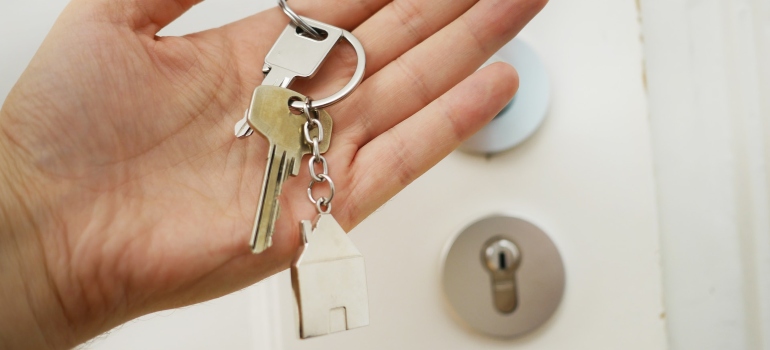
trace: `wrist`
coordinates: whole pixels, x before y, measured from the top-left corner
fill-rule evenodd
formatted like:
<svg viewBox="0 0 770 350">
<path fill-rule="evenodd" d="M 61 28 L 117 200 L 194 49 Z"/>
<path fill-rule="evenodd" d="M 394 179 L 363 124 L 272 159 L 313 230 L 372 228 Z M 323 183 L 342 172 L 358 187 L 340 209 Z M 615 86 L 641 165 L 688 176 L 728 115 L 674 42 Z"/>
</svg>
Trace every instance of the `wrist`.
<svg viewBox="0 0 770 350">
<path fill-rule="evenodd" d="M 0 281 L 4 281 L 0 287 L 0 320 L 0 348 L 14 349 L 19 348 L 51 349 L 68 347 L 74 345 L 68 331 L 70 326 L 47 265 L 40 224 L 47 211 L 30 178 L 31 172 L 25 168 L 19 153 L 14 151 L 14 147 L 1 139 L 0 144 Z M 7 120 L 0 112 L 0 121 Z"/>
</svg>

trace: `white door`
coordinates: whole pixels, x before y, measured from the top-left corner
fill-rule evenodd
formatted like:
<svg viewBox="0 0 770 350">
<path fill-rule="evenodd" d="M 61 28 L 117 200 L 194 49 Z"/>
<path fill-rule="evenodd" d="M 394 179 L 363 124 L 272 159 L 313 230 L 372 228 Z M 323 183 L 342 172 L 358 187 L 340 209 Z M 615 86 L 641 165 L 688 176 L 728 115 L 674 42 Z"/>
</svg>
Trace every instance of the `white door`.
<svg viewBox="0 0 770 350">
<path fill-rule="evenodd" d="M 288 276 L 275 279 L 279 292 L 283 349 L 606 349 L 643 350 L 667 348 L 662 294 L 659 240 L 646 94 L 644 88 L 644 63 L 639 15 L 634 1 L 598 0 L 552 0 L 520 36 L 539 52 L 552 76 L 552 106 L 546 122 L 530 140 L 510 151 L 487 158 L 455 152 L 396 197 L 349 234 L 367 259 L 372 324 L 367 328 L 307 341 L 296 339 Z M 495 213 L 508 213 L 525 218 L 547 231 L 562 253 L 567 277 L 566 294 L 556 315 L 536 333 L 514 340 L 498 340 L 476 334 L 455 320 L 441 289 L 441 256 L 449 240 L 473 220 Z"/>
</svg>

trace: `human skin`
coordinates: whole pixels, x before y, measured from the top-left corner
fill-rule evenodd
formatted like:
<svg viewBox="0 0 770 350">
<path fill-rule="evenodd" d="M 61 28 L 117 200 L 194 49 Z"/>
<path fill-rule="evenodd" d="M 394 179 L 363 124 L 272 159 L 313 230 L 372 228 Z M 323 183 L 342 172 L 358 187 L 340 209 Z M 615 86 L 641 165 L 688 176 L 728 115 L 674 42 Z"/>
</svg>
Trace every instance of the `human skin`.
<svg viewBox="0 0 770 350">
<path fill-rule="evenodd" d="M 289 20 L 277 7 L 220 28 L 181 37 L 157 37 L 156 33 L 195 4 L 195 0 L 72 0 L 63 13 L 0 110 L 0 342 L 0 349 L 68 349 L 131 319 L 155 311 L 193 304 L 239 290 L 288 267 L 299 245 L 299 220 L 314 218 L 316 208 L 306 199 L 307 171 L 285 183 L 273 246 L 263 254 L 252 255 L 248 243 L 264 169 L 267 141 L 256 135 L 240 141 L 233 136 L 233 125 L 242 116 L 254 89 L 263 79 L 261 62 Z M 335 122 L 331 148 L 326 155 L 337 190 L 332 214 L 348 231 L 488 122 L 514 94 L 518 85 L 516 71 L 502 62 L 474 72 L 488 57 L 517 34 L 545 4 L 546 0 L 463 0 L 441 1 L 405 0 L 291 0 L 291 6 L 299 13 L 352 31 L 360 39 L 367 52 L 366 80 L 344 101 L 328 109 Z M 310 81 L 296 83 L 292 88 L 312 96 L 326 96 L 346 83 L 356 64 L 351 46 L 342 44 L 335 49 L 320 73 Z"/>
</svg>

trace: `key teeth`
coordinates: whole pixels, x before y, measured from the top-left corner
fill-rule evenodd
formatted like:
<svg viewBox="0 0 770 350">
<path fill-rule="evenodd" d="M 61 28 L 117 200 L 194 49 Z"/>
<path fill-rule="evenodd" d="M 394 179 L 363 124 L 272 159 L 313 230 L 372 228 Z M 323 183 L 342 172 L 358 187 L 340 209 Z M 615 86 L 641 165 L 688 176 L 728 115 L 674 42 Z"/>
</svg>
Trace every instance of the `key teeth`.
<svg viewBox="0 0 770 350">
<path fill-rule="evenodd" d="M 295 157 L 291 160 L 291 164 L 289 164 L 291 175 L 295 177 L 299 175 L 301 168 L 301 162 L 299 162 L 297 157 Z"/>
<path fill-rule="evenodd" d="M 272 219 L 272 225 L 270 232 L 275 232 L 275 226 L 274 226 L 280 216 L 281 208 L 278 198 L 276 198 L 274 206 L 274 211 Z M 272 239 L 272 235 L 268 236 L 269 241 L 270 240 Z"/>
</svg>

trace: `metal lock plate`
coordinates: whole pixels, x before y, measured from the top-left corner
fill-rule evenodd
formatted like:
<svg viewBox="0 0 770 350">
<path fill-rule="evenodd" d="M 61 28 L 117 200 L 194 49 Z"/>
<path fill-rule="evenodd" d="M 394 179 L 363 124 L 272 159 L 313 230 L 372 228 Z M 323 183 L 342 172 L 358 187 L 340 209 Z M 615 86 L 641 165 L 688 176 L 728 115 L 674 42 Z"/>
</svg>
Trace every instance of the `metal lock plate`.
<svg viewBox="0 0 770 350">
<path fill-rule="evenodd" d="M 505 216 L 492 216 L 480 220 L 470 225 L 454 238 L 446 252 L 442 274 L 442 283 L 448 301 L 456 315 L 469 326 L 475 330 L 491 336 L 507 338 L 520 336 L 531 332 L 543 325 L 555 312 L 561 301 L 565 286 L 565 271 L 561 257 L 556 247 L 547 234 L 536 226 L 521 219 Z M 520 255 L 517 259 L 509 290 L 515 303 L 513 310 L 500 306 L 505 304 L 505 284 L 499 272 L 490 269 L 487 251 L 498 239 L 514 243 Z M 499 259 L 510 259 L 501 255 Z"/>
</svg>

